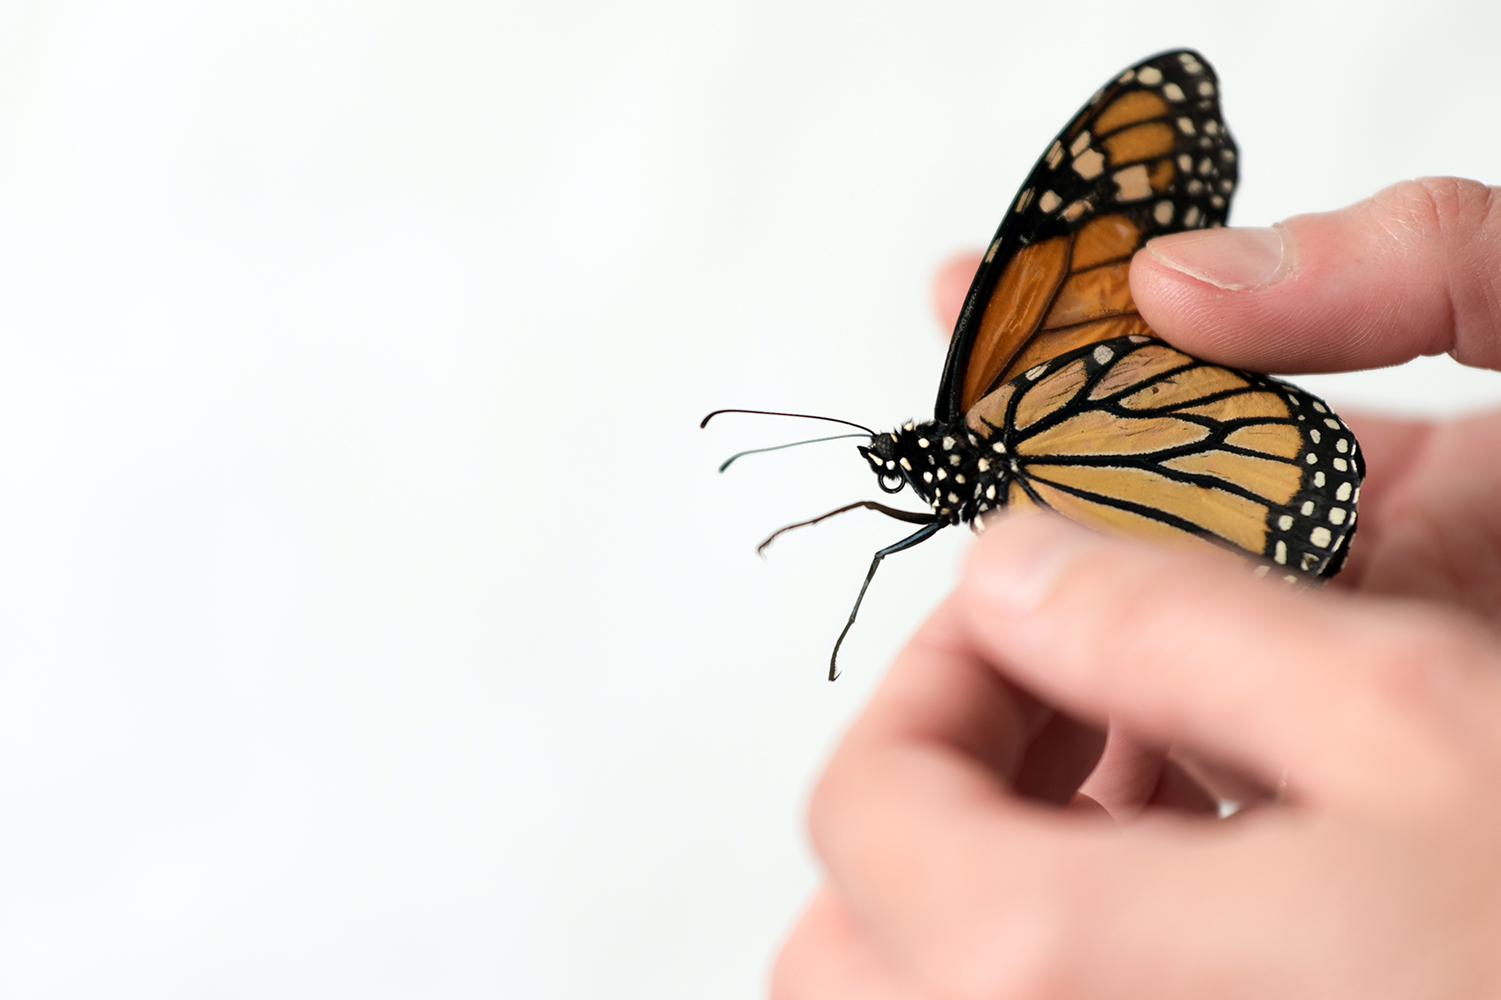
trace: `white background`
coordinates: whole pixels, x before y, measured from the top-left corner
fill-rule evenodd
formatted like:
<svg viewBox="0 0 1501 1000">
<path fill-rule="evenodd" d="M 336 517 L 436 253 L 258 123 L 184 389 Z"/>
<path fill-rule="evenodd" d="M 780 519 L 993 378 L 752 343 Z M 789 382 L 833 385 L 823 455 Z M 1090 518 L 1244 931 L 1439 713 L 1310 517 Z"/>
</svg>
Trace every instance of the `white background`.
<svg viewBox="0 0 1501 1000">
<path fill-rule="evenodd" d="M 750 998 L 761 992 L 770 954 L 816 874 L 800 834 L 800 807 L 819 762 L 907 632 L 944 593 L 968 539 L 959 530 L 892 561 L 877 580 L 835 686 L 823 681 L 827 653 L 872 552 L 903 528 L 861 513 L 779 541 L 762 563 L 752 545 L 776 525 L 878 493 L 849 441 L 751 458 L 719 477 L 714 466 L 732 451 L 818 433 L 821 426 L 739 416 L 698 431 L 697 418 L 716 406 L 797 407 L 884 426 L 929 413 L 944 347 L 928 306 L 929 275 L 946 254 L 982 245 L 1037 154 L 1078 105 L 1124 65 L 1169 46 L 1197 46 L 1220 70 L 1227 118 L 1242 147 L 1242 187 L 1232 221 L 1251 225 L 1347 203 L 1405 176 L 1451 172 L 1501 181 L 1499 15 L 1491 2 L 966 4 L 335 2 L 12 2 L 0 4 L 0 987 L 4 997 L 329 997 Z M 1501 378 L 1436 359 L 1405 370 L 1306 381 L 1335 400 L 1415 413 L 1454 412 L 1501 399 Z"/>
</svg>

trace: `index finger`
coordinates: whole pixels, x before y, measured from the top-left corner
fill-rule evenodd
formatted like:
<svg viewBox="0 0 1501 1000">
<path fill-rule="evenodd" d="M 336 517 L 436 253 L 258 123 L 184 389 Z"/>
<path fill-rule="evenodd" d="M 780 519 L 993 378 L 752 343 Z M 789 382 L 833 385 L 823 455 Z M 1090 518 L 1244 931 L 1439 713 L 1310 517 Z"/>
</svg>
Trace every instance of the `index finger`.
<svg viewBox="0 0 1501 1000">
<path fill-rule="evenodd" d="M 1452 178 L 1427 178 L 1397 184 L 1364 201 L 1334 212 L 1295 216 L 1269 229 L 1214 229 L 1175 234 L 1151 241 L 1131 262 L 1130 281 L 1135 304 L 1152 328 L 1176 346 L 1213 362 L 1255 370 L 1288 373 L 1356 370 L 1398 364 L 1422 355 L 1449 353 L 1463 364 L 1501 369 L 1501 215 L 1495 211 L 1497 190 L 1475 181 Z"/>
</svg>

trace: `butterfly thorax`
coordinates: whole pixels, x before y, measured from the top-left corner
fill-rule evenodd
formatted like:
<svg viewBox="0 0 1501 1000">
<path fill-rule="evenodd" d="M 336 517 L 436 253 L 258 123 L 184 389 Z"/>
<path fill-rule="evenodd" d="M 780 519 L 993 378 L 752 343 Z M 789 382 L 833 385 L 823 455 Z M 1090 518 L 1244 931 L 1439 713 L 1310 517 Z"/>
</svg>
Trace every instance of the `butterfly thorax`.
<svg viewBox="0 0 1501 1000">
<path fill-rule="evenodd" d="M 908 484 L 938 517 L 952 524 L 970 522 L 988 510 L 1004 505 L 1011 468 L 999 436 L 993 441 L 980 437 L 960 419 L 951 425 L 933 421 L 917 424 L 909 422 L 893 432 L 877 435 L 869 446 L 860 448 L 886 492 L 898 492 Z"/>
</svg>

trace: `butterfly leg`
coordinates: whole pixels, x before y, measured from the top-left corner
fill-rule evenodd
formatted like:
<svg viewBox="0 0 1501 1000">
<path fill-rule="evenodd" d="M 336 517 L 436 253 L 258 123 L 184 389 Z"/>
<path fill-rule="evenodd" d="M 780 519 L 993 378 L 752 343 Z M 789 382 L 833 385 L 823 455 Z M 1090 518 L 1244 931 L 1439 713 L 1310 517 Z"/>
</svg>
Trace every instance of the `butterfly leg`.
<svg viewBox="0 0 1501 1000">
<path fill-rule="evenodd" d="M 947 524 L 947 520 L 933 520 L 913 534 L 875 553 L 869 570 L 860 590 L 847 622 L 836 641 L 830 660 L 829 680 L 834 681 L 837 676 L 837 655 L 841 645 L 854 623 L 863 599 L 876 571 L 884 558 L 889 555 L 915 546 L 928 539 Z"/>
<path fill-rule="evenodd" d="M 859 508 L 874 510 L 893 518 L 911 523 L 926 524 L 934 521 L 934 514 L 905 511 L 873 501 L 860 501 L 839 508 L 814 518 L 786 526 L 775 531 L 757 546 L 757 554 L 763 554 L 765 549 L 774 539 L 787 532 L 805 526 L 810 526 L 837 515 Z"/>
</svg>

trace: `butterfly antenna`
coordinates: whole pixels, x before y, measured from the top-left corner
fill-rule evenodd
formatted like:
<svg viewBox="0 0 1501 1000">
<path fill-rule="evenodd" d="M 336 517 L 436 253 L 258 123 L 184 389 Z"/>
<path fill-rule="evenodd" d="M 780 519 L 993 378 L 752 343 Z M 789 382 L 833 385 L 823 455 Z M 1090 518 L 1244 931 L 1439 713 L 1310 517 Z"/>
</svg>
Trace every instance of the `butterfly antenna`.
<svg viewBox="0 0 1501 1000">
<path fill-rule="evenodd" d="M 740 413 L 762 415 L 784 416 L 797 418 L 818 420 L 837 423 L 857 428 L 872 437 L 876 437 L 876 432 L 860 424 L 838 418 L 800 413 L 731 408 L 713 411 L 703 418 L 699 427 L 704 428 L 713 417 L 725 413 Z"/>
<path fill-rule="evenodd" d="M 736 460 L 747 455 L 770 452 L 807 444 L 824 442 L 834 440 L 865 437 L 863 434 L 846 434 L 799 441 L 770 447 L 747 450 L 737 453 L 724 461 L 718 470 L 721 474 Z"/>
</svg>

